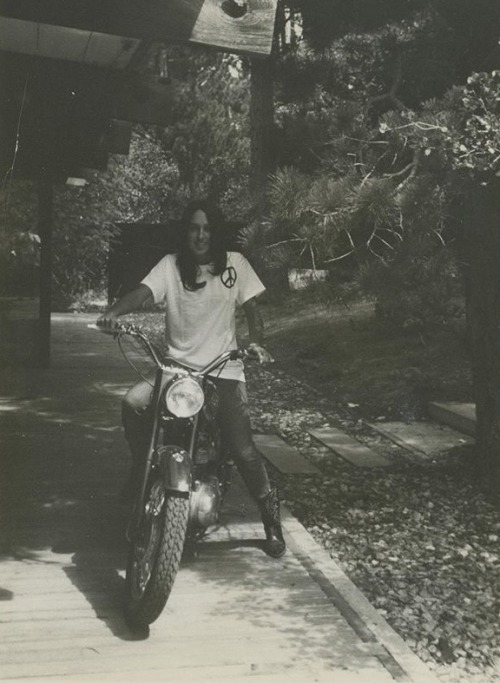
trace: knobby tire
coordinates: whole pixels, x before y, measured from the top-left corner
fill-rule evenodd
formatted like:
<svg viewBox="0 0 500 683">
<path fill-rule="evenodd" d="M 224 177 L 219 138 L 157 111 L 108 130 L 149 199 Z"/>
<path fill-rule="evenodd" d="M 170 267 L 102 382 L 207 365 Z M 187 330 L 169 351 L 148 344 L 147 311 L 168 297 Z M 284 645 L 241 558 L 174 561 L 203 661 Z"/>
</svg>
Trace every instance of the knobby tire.
<svg viewBox="0 0 500 683">
<path fill-rule="evenodd" d="M 138 597 L 134 595 L 134 582 L 137 577 L 137 569 L 134 565 L 137 549 L 137 542 L 131 544 L 127 565 L 126 582 L 126 617 L 130 625 L 139 627 L 151 624 L 159 617 L 165 606 L 173 586 L 182 556 L 188 522 L 189 508 L 189 498 L 169 495 L 166 491 L 166 497 L 159 516 L 156 529 L 157 537 L 154 541 L 157 546 L 153 551 L 153 557 L 151 569 L 151 575 L 142 594 Z"/>
</svg>

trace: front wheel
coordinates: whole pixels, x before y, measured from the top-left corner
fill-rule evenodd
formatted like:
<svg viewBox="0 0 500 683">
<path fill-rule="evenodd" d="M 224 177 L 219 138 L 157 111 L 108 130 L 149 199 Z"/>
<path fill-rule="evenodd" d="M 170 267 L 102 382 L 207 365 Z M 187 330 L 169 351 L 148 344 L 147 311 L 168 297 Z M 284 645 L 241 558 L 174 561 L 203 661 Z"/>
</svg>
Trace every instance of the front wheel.
<svg viewBox="0 0 500 683">
<path fill-rule="evenodd" d="M 188 522 L 189 506 L 189 499 L 170 495 L 161 479 L 156 479 L 151 486 L 146 497 L 144 513 L 141 529 L 132 540 L 129 553 L 126 575 L 126 617 L 130 624 L 138 627 L 150 624 L 158 618 L 164 608 L 171 591 L 181 560 Z"/>
</svg>

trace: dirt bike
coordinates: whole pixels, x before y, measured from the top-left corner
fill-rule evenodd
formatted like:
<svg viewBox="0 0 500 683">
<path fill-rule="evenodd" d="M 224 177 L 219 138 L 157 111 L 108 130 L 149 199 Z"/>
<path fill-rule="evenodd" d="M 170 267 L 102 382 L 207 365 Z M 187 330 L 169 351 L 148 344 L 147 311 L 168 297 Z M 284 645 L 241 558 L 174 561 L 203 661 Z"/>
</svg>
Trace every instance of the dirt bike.
<svg viewBox="0 0 500 683">
<path fill-rule="evenodd" d="M 137 340 L 156 366 L 152 396 L 153 422 L 147 455 L 144 461 L 127 533 L 129 548 L 125 584 L 126 588 L 125 609 L 128 624 L 139 627 L 150 625 L 159 617 L 167 602 L 179 567 L 186 538 L 195 539 L 217 522 L 219 510 L 230 483 L 233 465 L 224 454 L 217 417 L 218 405 L 217 386 L 208 376 L 229 361 L 251 357 L 245 350 L 230 350 L 220 355 L 201 370 L 195 371 L 168 358 L 162 359 L 162 355 L 140 327 L 126 323 L 117 323 L 113 329 L 92 325 L 88 327 L 113 335 L 126 355 L 121 343 L 123 338 L 127 336 Z"/>
</svg>

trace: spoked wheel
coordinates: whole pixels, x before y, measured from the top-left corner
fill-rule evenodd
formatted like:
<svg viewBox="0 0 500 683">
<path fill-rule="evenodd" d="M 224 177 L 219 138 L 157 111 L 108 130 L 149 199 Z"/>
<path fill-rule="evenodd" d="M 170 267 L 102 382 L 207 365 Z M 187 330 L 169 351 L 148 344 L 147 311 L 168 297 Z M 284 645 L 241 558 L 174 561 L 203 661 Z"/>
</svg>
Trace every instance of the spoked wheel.
<svg viewBox="0 0 500 683">
<path fill-rule="evenodd" d="M 171 591 L 181 560 L 188 522 L 189 498 L 173 496 L 167 491 L 161 478 L 156 478 L 147 492 L 141 529 L 132 540 L 129 553 L 126 576 L 126 616 L 129 623 L 138 627 L 150 624 L 158 618 L 164 608 Z"/>
</svg>

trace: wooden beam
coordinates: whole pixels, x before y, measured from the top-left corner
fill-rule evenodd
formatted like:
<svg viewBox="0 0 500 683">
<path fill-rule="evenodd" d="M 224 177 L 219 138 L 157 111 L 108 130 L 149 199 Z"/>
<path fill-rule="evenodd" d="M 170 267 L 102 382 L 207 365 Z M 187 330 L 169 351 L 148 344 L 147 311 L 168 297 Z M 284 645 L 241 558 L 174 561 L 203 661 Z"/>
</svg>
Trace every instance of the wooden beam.
<svg viewBox="0 0 500 683">
<path fill-rule="evenodd" d="M 189 39 L 204 0 L 149 0 L 145 2 L 137 0 L 63 0 L 0 0 L 0 15 L 40 23 L 124 36 L 146 39 L 164 39 L 171 38 L 183 42 Z"/>
<path fill-rule="evenodd" d="M 244 14 L 235 17 L 224 11 L 223 0 L 150 0 L 144 2 L 134 0 L 81 0 L 0 0 L 0 15 L 21 20 L 98 32 L 149 41 L 163 41 L 171 43 L 193 43 L 216 47 L 223 50 L 263 56 L 270 54 L 273 37 L 277 0 L 247 0 Z"/>
<path fill-rule="evenodd" d="M 189 41 L 207 46 L 212 46 L 227 51 L 264 57 L 270 55 L 272 47 L 277 4 L 277 0 L 246 0 L 247 11 L 239 18 L 233 18 L 224 11 L 222 0 L 205 0 L 192 31 Z"/>
</svg>

